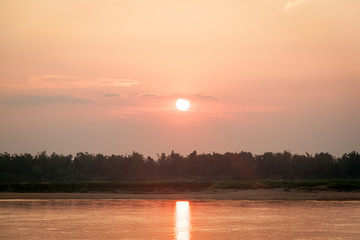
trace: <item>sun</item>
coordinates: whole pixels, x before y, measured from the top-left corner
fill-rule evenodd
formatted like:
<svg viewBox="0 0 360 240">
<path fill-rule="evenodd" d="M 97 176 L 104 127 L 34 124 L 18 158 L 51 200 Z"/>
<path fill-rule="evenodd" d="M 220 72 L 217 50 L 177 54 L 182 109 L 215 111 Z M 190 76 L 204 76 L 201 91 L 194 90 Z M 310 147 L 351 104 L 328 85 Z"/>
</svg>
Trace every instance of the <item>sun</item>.
<svg viewBox="0 0 360 240">
<path fill-rule="evenodd" d="M 178 100 L 177 98 L 176 105 L 177 109 L 181 111 L 186 111 L 188 110 L 190 106 L 190 102 L 188 100 L 179 98 Z"/>
</svg>

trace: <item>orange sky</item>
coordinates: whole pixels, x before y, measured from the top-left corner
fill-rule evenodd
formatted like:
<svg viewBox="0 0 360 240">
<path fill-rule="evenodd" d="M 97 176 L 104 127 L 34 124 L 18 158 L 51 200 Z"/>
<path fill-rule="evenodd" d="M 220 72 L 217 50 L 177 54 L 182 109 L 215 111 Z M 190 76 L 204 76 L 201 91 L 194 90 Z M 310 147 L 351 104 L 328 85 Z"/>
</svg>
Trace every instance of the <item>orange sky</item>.
<svg viewBox="0 0 360 240">
<path fill-rule="evenodd" d="M 1 0 L 0 8 L 0 152 L 33 153 L 43 150 L 65 154 L 83 151 L 108 154 L 129 154 L 134 150 L 154 157 L 157 153 L 174 151 L 187 154 L 194 150 L 201 152 L 249 151 L 259 154 L 264 152 L 289 150 L 295 153 L 314 153 L 324 151 L 337 155 L 354 150 L 360 151 L 360 7 L 359 0 L 243 0 L 206 1 L 188 0 L 181 1 L 91 0 Z M 191 100 L 190 110 L 184 113 L 175 109 L 175 100 L 180 97 Z"/>
</svg>

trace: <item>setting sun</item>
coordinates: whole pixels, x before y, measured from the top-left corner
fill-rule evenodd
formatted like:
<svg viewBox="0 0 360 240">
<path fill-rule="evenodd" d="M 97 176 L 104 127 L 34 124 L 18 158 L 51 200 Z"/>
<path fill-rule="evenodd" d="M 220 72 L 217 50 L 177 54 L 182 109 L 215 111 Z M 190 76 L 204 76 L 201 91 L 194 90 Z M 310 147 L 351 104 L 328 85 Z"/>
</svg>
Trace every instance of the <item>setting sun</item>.
<svg viewBox="0 0 360 240">
<path fill-rule="evenodd" d="M 187 111 L 189 109 L 190 103 L 188 100 L 184 99 L 181 99 L 181 98 L 176 101 L 176 106 L 178 110 L 183 111 Z"/>
</svg>

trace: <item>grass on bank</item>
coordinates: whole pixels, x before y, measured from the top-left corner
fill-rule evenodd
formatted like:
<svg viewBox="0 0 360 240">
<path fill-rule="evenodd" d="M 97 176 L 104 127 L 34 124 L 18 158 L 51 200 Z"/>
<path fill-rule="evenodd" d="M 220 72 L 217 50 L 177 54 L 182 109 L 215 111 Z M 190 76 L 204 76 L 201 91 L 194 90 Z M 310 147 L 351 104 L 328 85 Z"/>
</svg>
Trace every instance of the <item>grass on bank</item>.
<svg viewBox="0 0 360 240">
<path fill-rule="evenodd" d="M 360 179 L 316 179 L 314 180 L 262 180 L 206 181 L 165 181 L 143 182 L 73 182 L 61 183 L 55 182 L 27 183 L 0 183 L 0 192 L 77 192 L 81 193 L 92 192 L 133 193 L 165 193 L 188 192 L 227 190 L 271 189 L 284 189 L 284 191 L 289 191 L 293 189 L 311 191 L 344 191 L 348 192 L 353 191 L 360 191 Z"/>
</svg>

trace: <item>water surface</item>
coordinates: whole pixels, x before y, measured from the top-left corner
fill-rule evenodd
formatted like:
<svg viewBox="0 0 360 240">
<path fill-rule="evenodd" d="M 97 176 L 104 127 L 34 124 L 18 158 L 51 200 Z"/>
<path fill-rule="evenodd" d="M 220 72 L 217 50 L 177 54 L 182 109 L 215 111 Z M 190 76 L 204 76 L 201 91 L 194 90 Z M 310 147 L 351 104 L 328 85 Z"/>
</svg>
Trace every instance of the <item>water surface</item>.
<svg viewBox="0 0 360 240">
<path fill-rule="evenodd" d="M 137 240 L 145 239 L 168 240 L 228 240 L 233 239 L 259 240 L 274 239 L 279 240 L 286 239 L 309 240 L 321 239 L 336 240 L 334 239 L 358 240 L 360 235 L 360 201 L 239 201 L 229 200 L 190 201 L 156 200 L 0 200 L 0 239 L 23 239 L 27 240 L 40 239 L 108 239 Z"/>
</svg>

